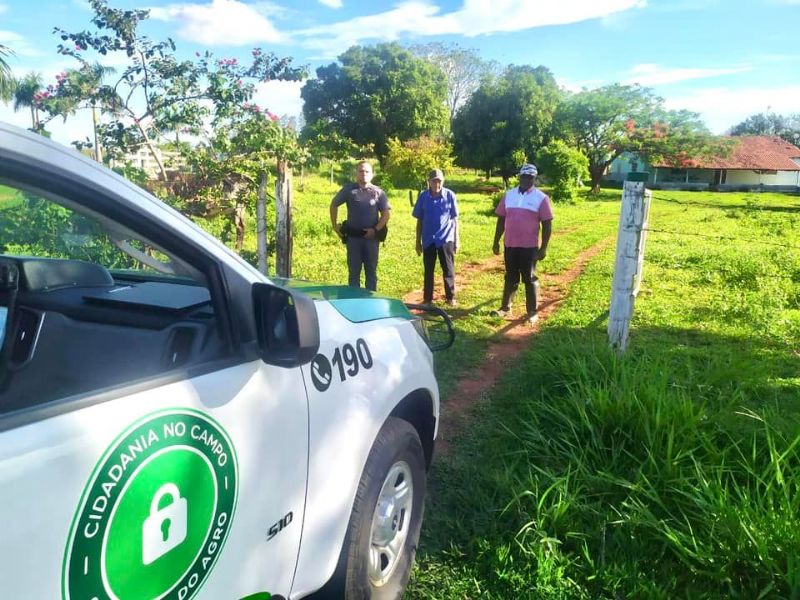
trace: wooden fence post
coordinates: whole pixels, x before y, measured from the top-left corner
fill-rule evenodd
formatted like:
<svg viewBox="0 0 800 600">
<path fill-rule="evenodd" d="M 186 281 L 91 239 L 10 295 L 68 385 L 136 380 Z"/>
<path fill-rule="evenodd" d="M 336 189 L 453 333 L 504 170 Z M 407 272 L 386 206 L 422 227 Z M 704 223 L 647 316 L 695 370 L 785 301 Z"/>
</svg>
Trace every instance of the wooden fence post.
<svg viewBox="0 0 800 600">
<path fill-rule="evenodd" d="M 291 184 L 291 170 L 285 161 L 279 161 L 277 166 L 276 195 L 275 193 L 276 205 L 276 272 L 279 277 L 291 277 L 292 257 L 292 219 Z"/>
<path fill-rule="evenodd" d="M 258 270 L 263 274 L 268 275 L 268 259 L 267 255 L 268 249 L 268 240 L 266 218 L 266 188 L 268 181 L 268 175 L 265 169 L 261 174 L 257 194 L 257 217 L 256 221 L 257 243 L 257 250 Z"/>
<path fill-rule="evenodd" d="M 622 352 L 627 348 L 630 323 L 633 313 L 635 299 L 640 287 L 643 266 L 646 235 L 651 197 L 651 191 L 644 189 L 648 173 L 630 173 L 623 185 L 623 190 L 612 291 L 608 327 L 609 343 Z"/>
</svg>

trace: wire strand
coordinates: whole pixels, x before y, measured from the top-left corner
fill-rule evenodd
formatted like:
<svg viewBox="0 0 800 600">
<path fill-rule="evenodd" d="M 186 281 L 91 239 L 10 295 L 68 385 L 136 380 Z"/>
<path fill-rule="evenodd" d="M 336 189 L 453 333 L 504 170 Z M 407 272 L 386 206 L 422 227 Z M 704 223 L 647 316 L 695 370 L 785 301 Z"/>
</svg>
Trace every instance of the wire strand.
<svg viewBox="0 0 800 600">
<path fill-rule="evenodd" d="M 644 231 L 681 236 L 689 236 L 720 240 L 728 240 L 752 243 L 756 243 L 790 249 L 796 250 L 800 250 L 800 246 L 783 244 L 758 239 L 729 236 L 722 236 L 697 233 L 655 229 L 647 227 L 642 229 Z"/>
</svg>

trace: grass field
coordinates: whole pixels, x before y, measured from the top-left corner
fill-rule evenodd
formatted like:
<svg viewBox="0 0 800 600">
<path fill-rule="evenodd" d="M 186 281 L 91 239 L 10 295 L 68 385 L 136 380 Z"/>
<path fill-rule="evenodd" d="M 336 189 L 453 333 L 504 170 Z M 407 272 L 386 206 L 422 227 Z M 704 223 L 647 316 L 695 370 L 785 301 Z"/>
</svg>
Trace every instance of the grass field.
<svg viewBox="0 0 800 600">
<path fill-rule="evenodd" d="M 529 350 L 516 361 L 495 391 L 476 406 L 471 428 L 448 456 L 434 464 L 422 544 L 407 597 L 439 599 L 578 598 L 800 598 L 800 361 L 800 197 L 774 194 L 727 194 L 655 191 L 653 197 L 643 287 L 637 303 L 628 353 L 620 357 L 608 349 L 605 335 L 613 262 L 613 243 L 595 257 L 571 289 L 568 301 L 545 323 Z M 447 394 L 461 375 L 479 368 L 484 350 L 503 323 L 489 314 L 496 307 L 502 284 L 497 274 L 478 274 L 459 289 L 458 342 L 436 358 L 446 412 Z M 327 205 L 336 189 L 313 177 L 297 197 L 295 276 L 334 282 L 346 282 L 344 249 L 329 231 Z M 600 197 L 555 207 L 554 236 L 548 256 L 539 269 L 545 276 L 566 271 L 583 251 L 616 236 L 620 190 L 606 190 Z M 421 287 L 421 262 L 414 252 L 414 225 L 405 189 L 389 195 L 394 206 L 389 240 L 382 250 L 378 284 L 381 292 L 397 296 Z M 488 259 L 494 227 L 491 194 L 469 191 L 482 185 L 466 177 L 446 182 L 459 192 L 463 246 L 458 265 Z"/>
<path fill-rule="evenodd" d="M 599 254 L 573 288 L 568 302 L 545 324 L 536 340 L 488 401 L 480 405 L 470 433 L 450 460 L 437 463 L 418 562 L 408 598 L 786 598 L 800 595 L 800 528 L 797 517 L 800 500 L 800 434 L 800 199 L 792 196 L 654 192 L 647 256 L 643 292 L 638 300 L 629 352 L 621 358 L 607 349 L 605 331 L 614 249 Z M 553 245 L 554 264 L 560 262 L 557 239 Z M 569 209 L 586 210 L 590 202 Z"/>
</svg>

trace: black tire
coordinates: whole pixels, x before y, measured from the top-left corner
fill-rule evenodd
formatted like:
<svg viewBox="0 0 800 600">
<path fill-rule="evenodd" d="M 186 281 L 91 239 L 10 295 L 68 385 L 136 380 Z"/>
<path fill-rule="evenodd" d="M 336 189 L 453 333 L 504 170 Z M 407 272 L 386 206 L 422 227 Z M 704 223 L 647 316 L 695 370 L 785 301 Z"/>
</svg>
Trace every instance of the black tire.
<svg viewBox="0 0 800 600">
<path fill-rule="evenodd" d="M 390 417 L 379 432 L 371 449 L 359 483 L 339 563 L 333 578 L 319 597 L 352 600 L 396 600 L 401 598 L 410 575 L 417 548 L 423 516 L 426 485 L 426 472 L 424 452 L 417 431 L 407 421 Z M 376 520 L 377 525 L 373 533 L 373 518 L 377 511 L 380 492 L 386 488 L 390 493 L 384 495 L 383 509 L 390 506 L 386 499 L 395 499 L 394 491 L 403 489 L 409 478 L 411 487 L 407 495 L 410 499 L 410 507 L 405 505 L 405 499 L 390 504 L 395 508 L 388 512 L 394 516 Z M 388 554 L 382 550 L 389 546 L 373 545 L 373 537 L 382 538 L 381 533 L 404 535 L 404 539 L 394 538 L 399 547 L 396 560 L 387 563 Z M 371 553 L 380 560 L 373 560 L 373 565 L 388 565 L 383 572 L 386 581 L 377 581 L 377 570 L 369 567 Z M 392 472 L 392 482 L 386 479 Z"/>
</svg>

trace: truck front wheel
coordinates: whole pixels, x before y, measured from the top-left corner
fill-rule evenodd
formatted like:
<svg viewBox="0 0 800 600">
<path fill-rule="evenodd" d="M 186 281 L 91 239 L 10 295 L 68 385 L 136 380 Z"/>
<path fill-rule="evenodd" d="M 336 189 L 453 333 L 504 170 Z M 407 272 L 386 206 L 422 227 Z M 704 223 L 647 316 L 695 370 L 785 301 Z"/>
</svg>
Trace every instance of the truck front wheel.
<svg viewBox="0 0 800 600">
<path fill-rule="evenodd" d="M 345 540 L 347 547 L 345 579 L 345 597 L 349 600 L 392 600 L 401 598 L 409 578 L 417 548 L 423 515 L 426 484 L 426 474 L 424 453 L 417 431 L 407 422 L 393 417 L 388 419 L 380 431 L 370 452 L 358 488 Z"/>
</svg>

